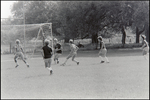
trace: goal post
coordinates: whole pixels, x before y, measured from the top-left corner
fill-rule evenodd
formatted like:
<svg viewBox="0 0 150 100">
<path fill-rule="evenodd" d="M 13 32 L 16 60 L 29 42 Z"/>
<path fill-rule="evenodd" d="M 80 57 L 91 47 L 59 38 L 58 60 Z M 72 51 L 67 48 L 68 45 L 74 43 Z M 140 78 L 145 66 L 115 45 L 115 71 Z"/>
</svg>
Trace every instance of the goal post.
<svg viewBox="0 0 150 100">
<path fill-rule="evenodd" d="M 41 23 L 39 24 L 33 24 L 17 25 L 2 25 L 1 23 L 1 38 L 4 45 L 12 43 L 12 49 L 15 44 L 15 40 L 18 39 L 20 40 L 25 52 L 26 55 L 31 57 L 31 55 L 33 56 L 36 52 L 34 51 L 38 51 L 39 48 L 40 50 L 43 45 L 43 39 L 50 39 L 52 40 L 52 44 L 51 45 L 53 49 L 53 38 L 52 27 L 52 23 Z M 37 50 L 34 50 L 35 49 Z"/>
</svg>

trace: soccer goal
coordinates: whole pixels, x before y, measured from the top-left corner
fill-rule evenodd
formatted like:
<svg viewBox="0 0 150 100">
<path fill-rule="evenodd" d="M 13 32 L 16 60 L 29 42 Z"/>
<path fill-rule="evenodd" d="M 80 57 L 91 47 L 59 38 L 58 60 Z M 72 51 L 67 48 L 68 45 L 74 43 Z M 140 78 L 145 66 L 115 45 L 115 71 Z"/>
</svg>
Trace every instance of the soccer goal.
<svg viewBox="0 0 150 100">
<path fill-rule="evenodd" d="M 24 52 L 26 56 L 26 58 L 31 58 L 35 56 L 38 56 L 40 53 L 44 44 L 44 40 L 47 39 L 52 40 L 50 44 L 52 47 L 53 49 L 53 40 L 52 27 L 52 23 L 42 23 L 38 24 L 33 24 L 17 25 L 1 25 L 1 42 L 3 45 L 7 45 L 11 44 L 12 53 L 14 50 L 15 40 L 18 39 L 21 41 L 21 45 L 23 46 Z"/>
</svg>

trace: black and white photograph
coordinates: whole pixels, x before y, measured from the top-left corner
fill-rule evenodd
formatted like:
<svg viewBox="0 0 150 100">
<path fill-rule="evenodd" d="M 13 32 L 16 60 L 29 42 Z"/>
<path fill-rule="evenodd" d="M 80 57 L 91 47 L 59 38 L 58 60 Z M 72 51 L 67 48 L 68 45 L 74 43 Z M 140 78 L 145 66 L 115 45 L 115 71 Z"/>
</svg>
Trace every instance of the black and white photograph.
<svg viewBox="0 0 150 100">
<path fill-rule="evenodd" d="M 122 0 L 111 1 L 107 0 L 87 0 L 83 1 L 77 0 L 73 1 L 65 0 L 47 0 L 49 1 L 42 0 L 24 1 L 20 0 L 16 1 L 6 1 L 2 0 L 1 3 L 1 74 L 1 99 L 149 99 L 149 0 L 134 1 Z"/>
</svg>

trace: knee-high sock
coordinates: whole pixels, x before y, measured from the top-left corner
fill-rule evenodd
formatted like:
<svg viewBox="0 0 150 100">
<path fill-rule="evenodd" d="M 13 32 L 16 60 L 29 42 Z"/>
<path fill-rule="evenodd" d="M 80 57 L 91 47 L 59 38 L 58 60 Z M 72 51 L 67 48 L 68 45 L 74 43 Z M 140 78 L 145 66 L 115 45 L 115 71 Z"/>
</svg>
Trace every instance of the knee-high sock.
<svg viewBox="0 0 150 100">
<path fill-rule="evenodd" d="M 103 57 L 106 59 L 106 62 L 110 62 L 109 61 L 107 57 Z"/>
<path fill-rule="evenodd" d="M 100 60 L 103 61 L 104 61 L 103 57 L 99 56 Z"/>
<path fill-rule="evenodd" d="M 49 71 L 52 70 L 52 67 L 47 67 L 47 68 Z"/>
</svg>

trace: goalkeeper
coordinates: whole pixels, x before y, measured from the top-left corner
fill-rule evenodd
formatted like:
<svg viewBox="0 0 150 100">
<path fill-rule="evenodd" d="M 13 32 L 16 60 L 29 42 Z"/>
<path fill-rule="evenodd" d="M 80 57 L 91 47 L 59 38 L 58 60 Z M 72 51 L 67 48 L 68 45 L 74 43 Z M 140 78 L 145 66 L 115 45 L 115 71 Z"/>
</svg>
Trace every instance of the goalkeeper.
<svg viewBox="0 0 150 100">
<path fill-rule="evenodd" d="M 29 66 L 30 65 L 26 62 L 23 52 L 24 54 L 22 46 L 20 44 L 20 40 L 18 39 L 16 40 L 15 51 L 15 55 L 14 60 L 16 64 L 16 65 L 15 69 L 16 68 L 19 66 L 17 60 L 19 57 L 22 59 L 27 66 L 28 68 Z"/>
</svg>

